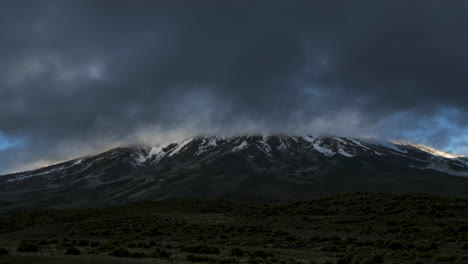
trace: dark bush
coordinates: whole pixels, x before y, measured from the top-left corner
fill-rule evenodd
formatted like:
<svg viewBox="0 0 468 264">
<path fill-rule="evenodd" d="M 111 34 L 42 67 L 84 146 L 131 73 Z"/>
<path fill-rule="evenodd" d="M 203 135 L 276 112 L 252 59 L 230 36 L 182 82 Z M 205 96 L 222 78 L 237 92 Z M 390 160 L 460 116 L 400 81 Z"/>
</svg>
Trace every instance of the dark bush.
<svg viewBox="0 0 468 264">
<path fill-rule="evenodd" d="M 456 261 L 457 257 L 458 256 L 450 256 L 442 255 L 440 256 L 439 256 L 435 258 L 436 262 L 448 262 L 452 263 L 452 262 Z"/>
<path fill-rule="evenodd" d="M 38 250 L 38 248 L 35 242 L 31 241 L 22 241 L 17 247 L 17 251 L 20 252 L 37 252 Z"/>
<path fill-rule="evenodd" d="M 143 258 L 147 256 L 144 252 L 133 252 L 131 253 L 130 253 L 129 257 L 134 258 Z"/>
<path fill-rule="evenodd" d="M 144 242 L 141 242 L 137 244 L 136 247 L 139 248 L 150 248 L 152 247 L 148 244 Z"/>
<path fill-rule="evenodd" d="M 171 255 L 171 253 L 166 251 L 162 251 L 158 253 L 158 257 L 161 258 L 169 258 Z"/>
<path fill-rule="evenodd" d="M 204 245 L 200 246 L 191 246 L 185 247 L 185 246 L 181 248 L 181 251 L 190 253 L 205 254 L 220 254 L 220 252 L 218 248 L 214 247 L 208 247 Z"/>
<path fill-rule="evenodd" d="M 113 250 L 111 254 L 112 255 L 118 257 L 124 257 L 139 258 L 143 258 L 148 256 L 143 252 L 131 252 L 126 248 L 118 248 L 120 249 Z"/>
<path fill-rule="evenodd" d="M 230 254 L 231 252 L 231 256 L 241 257 L 244 256 L 244 251 L 238 248 L 232 248 Z"/>
<path fill-rule="evenodd" d="M 93 241 L 90 243 L 90 247 L 98 247 L 100 244 L 100 242 L 98 241 Z"/>
<path fill-rule="evenodd" d="M 274 238 L 275 237 L 288 236 L 288 233 L 284 231 L 280 230 L 276 231 L 273 233 Z"/>
<path fill-rule="evenodd" d="M 354 256 L 352 255 L 348 255 L 346 256 L 341 258 L 337 260 L 336 264 L 345 264 L 352 263 L 352 262 L 354 258 Z"/>
<path fill-rule="evenodd" d="M 133 242 L 131 244 L 130 242 L 127 246 L 127 247 L 132 248 L 136 248 L 137 246 L 137 244 Z"/>
<path fill-rule="evenodd" d="M 223 259 L 221 260 L 217 263 L 222 264 L 236 264 L 240 262 L 235 259 Z"/>
<path fill-rule="evenodd" d="M 9 255 L 9 251 L 8 250 L 4 248 L 0 248 L 0 256 L 3 255 Z"/>
<path fill-rule="evenodd" d="M 380 255 L 376 255 L 371 259 L 372 261 L 372 263 L 384 263 L 384 258 Z"/>
<path fill-rule="evenodd" d="M 186 258 L 187 261 L 194 262 L 210 262 L 212 259 L 208 257 L 202 256 L 188 255 Z"/>
<path fill-rule="evenodd" d="M 48 241 L 48 244 L 57 244 L 59 241 L 56 239 L 52 239 Z"/>
<path fill-rule="evenodd" d="M 264 258 L 273 257 L 273 254 L 265 252 L 266 251 L 256 251 L 251 254 L 251 257 L 256 258 Z"/>
<path fill-rule="evenodd" d="M 71 248 L 67 248 L 65 252 L 66 255 L 81 255 L 81 251 L 78 249 L 74 247 L 69 247 Z"/>
<path fill-rule="evenodd" d="M 384 261 L 383 257 L 379 255 L 376 255 L 374 256 L 370 259 L 363 263 L 368 264 L 373 264 L 384 263 Z"/>
<path fill-rule="evenodd" d="M 430 251 L 430 248 L 427 246 L 420 246 L 416 247 L 416 250 L 422 252 L 426 252 Z"/>
<path fill-rule="evenodd" d="M 81 240 L 78 242 L 77 243 L 78 246 L 83 246 L 81 247 L 85 246 L 88 246 L 89 245 L 89 241 L 87 240 Z"/>
<path fill-rule="evenodd" d="M 399 242 L 391 242 L 389 246 L 388 247 L 389 249 L 394 250 L 399 250 L 404 249 L 404 246 Z"/>
<path fill-rule="evenodd" d="M 461 226 L 458 230 L 458 232 L 463 233 L 468 233 L 468 225 L 463 225 L 465 226 Z"/>
<path fill-rule="evenodd" d="M 318 236 L 314 236 L 310 238 L 310 242 L 316 242 L 321 240 L 322 239 Z"/>
<path fill-rule="evenodd" d="M 130 255 L 130 251 L 129 253 L 128 249 L 124 248 L 120 248 L 115 250 L 110 254 L 117 257 L 129 257 Z"/>
</svg>

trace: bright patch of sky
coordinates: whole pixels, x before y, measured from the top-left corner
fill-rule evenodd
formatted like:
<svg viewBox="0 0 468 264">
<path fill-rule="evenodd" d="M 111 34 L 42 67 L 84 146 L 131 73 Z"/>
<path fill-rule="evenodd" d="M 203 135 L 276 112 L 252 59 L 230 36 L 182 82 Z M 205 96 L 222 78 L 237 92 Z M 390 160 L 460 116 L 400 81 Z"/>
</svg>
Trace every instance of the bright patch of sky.
<svg viewBox="0 0 468 264">
<path fill-rule="evenodd" d="M 21 139 L 8 137 L 0 133 L 0 151 L 12 148 L 18 145 L 22 144 L 23 141 Z"/>
<path fill-rule="evenodd" d="M 403 139 L 407 139 L 413 142 L 415 142 L 428 145 L 454 154 L 468 156 L 468 127 L 463 125 L 463 122 L 459 122 L 463 117 L 463 113 L 453 107 L 439 111 L 433 118 L 420 120 L 413 124 L 414 126 L 403 133 Z"/>
</svg>

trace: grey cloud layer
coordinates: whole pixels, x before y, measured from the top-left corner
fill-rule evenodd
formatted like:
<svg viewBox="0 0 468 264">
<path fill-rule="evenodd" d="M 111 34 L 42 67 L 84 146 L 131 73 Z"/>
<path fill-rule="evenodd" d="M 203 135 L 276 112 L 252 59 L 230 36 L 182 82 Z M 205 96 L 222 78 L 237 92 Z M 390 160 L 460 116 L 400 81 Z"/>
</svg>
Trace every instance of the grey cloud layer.
<svg viewBox="0 0 468 264">
<path fill-rule="evenodd" d="M 137 143 L 142 137 L 161 138 L 163 133 L 183 136 L 200 133 L 246 133 L 255 132 L 282 133 L 327 133 L 382 136 L 428 142 L 439 147 L 447 146 L 467 128 L 468 38 L 466 34 L 468 5 L 466 1 L 234 1 L 64 1 L 17 1 L 3 4 L 0 15 L 0 132 L 12 137 L 21 137 L 26 141 L 23 146 L 0 153 L 0 172 L 10 170 L 25 162 L 60 159 L 94 149 L 100 149 L 120 143 Z"/>
</svg>

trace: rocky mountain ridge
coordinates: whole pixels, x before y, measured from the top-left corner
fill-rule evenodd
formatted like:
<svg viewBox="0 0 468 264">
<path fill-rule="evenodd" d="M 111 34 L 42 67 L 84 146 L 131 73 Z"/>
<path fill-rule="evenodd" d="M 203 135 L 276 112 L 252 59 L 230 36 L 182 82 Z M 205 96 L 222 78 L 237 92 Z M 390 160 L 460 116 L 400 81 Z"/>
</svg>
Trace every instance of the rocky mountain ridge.
<svg viewBox="0 0 468 264">
<path fill-rule="evenodd" d="M 468 195 L 468 159 L 425 146 L 404 143 L 342 137 L 282 136 L 254 136 L 222 137 L 209 136 L 191 138 L 164 146 L 116 148 L 94 156 L 85 157 L 31 171 L 0 176 L 0 204 L 3 210 L 37 207 L 65 207 L 88 206 L 121 203 L 140 200 L 155 200 L 186 197 L 245 198 L 268 199 L 289 199 L 313 197 L 337 192 L 360 191 L 424 192 L 454 195 Z"/>
</svg>

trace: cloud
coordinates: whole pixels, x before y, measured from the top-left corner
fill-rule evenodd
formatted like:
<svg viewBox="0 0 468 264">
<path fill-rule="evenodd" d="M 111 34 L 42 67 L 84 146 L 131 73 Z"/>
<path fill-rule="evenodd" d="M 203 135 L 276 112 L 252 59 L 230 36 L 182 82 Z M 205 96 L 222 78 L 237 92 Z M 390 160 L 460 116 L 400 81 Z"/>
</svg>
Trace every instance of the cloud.
<svg viewBox="0 0 468 264">
<path fill-rule="evenodd" d="M 0 12 L 0 81 L 0 131 L 7 136 L 25 138 L 24 144 L 0 152 L 0 172 L 10 171 L 29 163 L 41 160 L 60 160 L 118 145 L 166 140 L 203 133 L 233 134 L 240 133 L 323 133 L 345 135 L 368 135 L 415 141 L 454 150 L 461 149 L 460 133 L 468 127 L 467 103 L 468 38 L 466 34 L 468 4 L 459 0 L 448 3 L 437 1 L 298 1 L 238 1 L 230 3 L 223 1 L 104 1 L 33 1 L 7 4 Z"/>
</svg>

